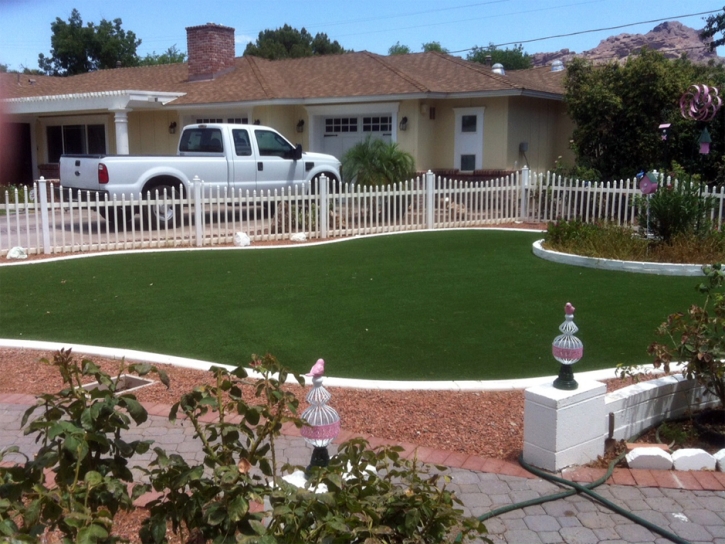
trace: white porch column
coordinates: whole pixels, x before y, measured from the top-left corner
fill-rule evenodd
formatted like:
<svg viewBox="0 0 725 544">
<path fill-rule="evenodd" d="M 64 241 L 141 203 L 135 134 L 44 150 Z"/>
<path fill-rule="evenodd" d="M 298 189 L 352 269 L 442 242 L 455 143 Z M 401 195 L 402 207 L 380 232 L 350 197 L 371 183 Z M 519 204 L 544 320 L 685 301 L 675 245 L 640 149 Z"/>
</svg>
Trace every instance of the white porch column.
<svg viewBox="0 0 725 544">
<path fill-rule="evenodd" d="M 116 141 L 116 153 L 120 155 L 129 155 L 128 120 L 128 110 L 124 109 L 125 110 L 114 110 L 114 118 Z"/>
</svg>

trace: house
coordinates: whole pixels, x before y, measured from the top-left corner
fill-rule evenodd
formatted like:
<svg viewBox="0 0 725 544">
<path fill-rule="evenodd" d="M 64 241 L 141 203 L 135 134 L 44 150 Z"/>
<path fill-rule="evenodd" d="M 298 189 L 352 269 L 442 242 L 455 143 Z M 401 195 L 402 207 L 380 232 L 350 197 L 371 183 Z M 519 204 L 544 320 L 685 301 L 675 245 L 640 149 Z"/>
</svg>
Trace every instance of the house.
<svg viewBox="0 0 725 544">
<path fill-rule="evenodd" d="M 26 182 L 41 175 L 56 177 L 59 157 L 64 153 L 174 154 L 181 127 L 192 122 L 225 122 L 258 123 L 275 127 L 291 141 L 310 150 L 342 156 L 346 150 L 369 135 L 396 143 L 414 156 L 417 170 L 463 175 L 508 172 L 526 165 L 538 170 L 551 168 L 559 155 L 567 155 L 572 126 L 563 102 L 563 71 L 547 67 L 506 73 L 499 67 L 486 66 L 436 52 L 389 56 L 362 52 L 273 61 L 252 57 L 234 57 L 234 29 L 212 23 L 187 28 L 188 62 L 181 64 L 109 69 L 68 77 L 0 74 L 0 105 L 5 111 L 3 131 L 12 143 L 5 147 L 11 162 L 1 175 L 0 183 Z"/>
</svg>

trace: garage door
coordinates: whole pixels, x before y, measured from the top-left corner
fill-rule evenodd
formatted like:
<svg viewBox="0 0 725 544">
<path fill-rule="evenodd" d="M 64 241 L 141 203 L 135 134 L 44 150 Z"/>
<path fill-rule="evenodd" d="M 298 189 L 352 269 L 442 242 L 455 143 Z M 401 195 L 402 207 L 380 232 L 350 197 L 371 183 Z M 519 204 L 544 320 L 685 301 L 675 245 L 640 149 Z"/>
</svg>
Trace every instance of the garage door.
<svg viewBox="0 0 725 544">
<path fill-rule="evenodd" d="M 361 116 L 328 117 L 324 118 L 323 152 L 341 158 L 346 151 L 370 135 L 388 142 L 392 142 L 392 115 L 365 115 Z"/>
</svg>

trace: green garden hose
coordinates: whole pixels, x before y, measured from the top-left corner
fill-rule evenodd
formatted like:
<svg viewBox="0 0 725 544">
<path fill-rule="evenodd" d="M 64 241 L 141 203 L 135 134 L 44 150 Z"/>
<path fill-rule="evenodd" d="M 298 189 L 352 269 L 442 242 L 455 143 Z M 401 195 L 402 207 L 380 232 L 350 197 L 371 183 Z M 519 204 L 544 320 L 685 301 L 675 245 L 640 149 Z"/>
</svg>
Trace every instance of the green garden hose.
<svg viewBox="0 0 725 544">
<path fill-rule="evenodd" d="M 484 521 L 510 511 L 516 510 L 568 497 L 581 492 L 587 495 L 609 509 L 660 535 L 677 544 L 690 544 L 689 542 L 634 514 L 622 508 L 592 491 L 611 477 L 615 467 L 627 453 L 623 452 L 609 464 L 606 474 L 593 482 L 583 485 L 557 477 L 527 464 L 523 459 L 523 454 L 519 458 L 519 463 L 524 469 L 543 479 L 570 487 L 571 489 L 554 494 L 504 506 L 477 517 L 478 521 Z M 459 534 L 454 542 L 462 542 L 462 534 Z"/>
<path fill-rule="evenodd" d="M 554 476 L 529 465 L 523 460 L 523 456 L 519 457 L 519 462 L 524 469 L 546 480 L 571 487 L 574 493 L 579 492 L 584 493 L 604 506 L 617 513 L 646 528 L 652 532 L 660 535 L 677 544 L 690 544 L 688 541 L 626 510 L 605 498 L 593 492 L 592 489 L 607 480 L 611 475 L 615 466 L 625 454 L 623 453 L 616 459 L 610 463 L 607 473 L 597 481 L 587 485 L 583 485 Z"/>
</svg>

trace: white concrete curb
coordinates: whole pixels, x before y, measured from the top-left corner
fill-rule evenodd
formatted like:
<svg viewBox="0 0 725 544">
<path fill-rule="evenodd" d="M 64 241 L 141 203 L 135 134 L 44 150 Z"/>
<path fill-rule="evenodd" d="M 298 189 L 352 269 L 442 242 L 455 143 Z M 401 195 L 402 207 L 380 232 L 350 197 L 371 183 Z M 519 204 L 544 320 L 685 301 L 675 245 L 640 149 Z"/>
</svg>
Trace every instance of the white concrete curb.
<svg viewBox="0 0 725 544">
<path fill-rule="evenodd" d="M 543 239 L 533 243 L 533 252 L 536 256 L 546 260 L 558 263 L 584 267 L 608 270 L 660 275 L 677 276 L 703 276 L 702 265 L 648 262 L 614 260 L 610 259 L 587 257 L 544 249 L 542 245 Z"/>
<path fill-rule="evenodd" d="M 371 380 L 329 377 L 325 377 L 325 385 L 331 387 L 378 390 L 433 391 L 492 391 L 524 389 L 535 385 L 551 383 L 557 376 L 549 376 L 521 379 L 478 381 L 409 381 Z M 72 348 L 76 353 L 113 359 L 171 365 L 199 370 L 207 370 L 214 365 L 232 370 L 236 367 L 212 362 L 128 349 L 85 345 L 81 344 L 9 339 L 0 339 L 0 348 L 32 349 L 49 353 L 59 350 Z M 599 380 L 615 378 L 615 369 L 608 369 L 575 373 L 577 379 Z M 259 376 L 254 370 L 246 369 L 250 376 Z M 286 383 L 298 383 L 291 376 Z M 306 384 L 311 384 L 311 378 L 305 376 Z M 651 371 L 651 365 L 643 367 Z"/>
<path fill-rule="evenodd" d="M 210 251 L 248 251 L 282 249 L 298 248 L 334 244 L 354 240 L 358 240 L 375 237 L 430 232 L 471 231 L 498 231 L 521 232 L 546 232 L 541 229 L 535 229 L 492 227 L 463 228 L 431 229 L 422 229 L 410 231 L 398 231 L 351 236 L 342 238 L 309 241 L 302 243 L 291 242 L 272 245 L 251 245 L 242 247 L 230 245 L 226 246 L 181 247 L 173 248 L 149 248 L 125 250 L 117 250 L 67 254 L 62 254 L 55 257 L 49 257 L 41 259 L 19 260 L 10 260 L 0 258 L 0 267 L 7 266 L 16 266 L 37 264 L 94 257 L 143 253 L 175 252 Z"/>
</svg>

